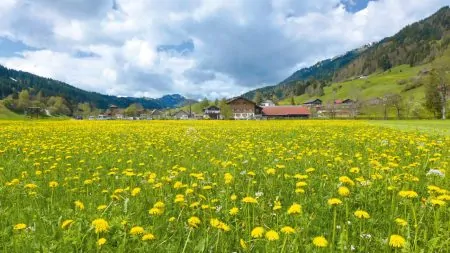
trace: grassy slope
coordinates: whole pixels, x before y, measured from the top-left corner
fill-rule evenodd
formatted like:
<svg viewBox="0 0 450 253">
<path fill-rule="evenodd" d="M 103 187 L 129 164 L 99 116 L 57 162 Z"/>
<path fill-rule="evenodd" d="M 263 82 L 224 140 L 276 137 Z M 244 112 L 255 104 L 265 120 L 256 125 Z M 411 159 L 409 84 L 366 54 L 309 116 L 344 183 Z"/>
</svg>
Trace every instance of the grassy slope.
<svg viewBox="0 0 450 253">
<path fill-rule="evenodd" d="M 395 121 L 389 120 L 391 121 L 371 121 L 368 123 L 382 126 L 389 127 L 407 131 L 417 131 L 432 134 L 442 134 L 450 136 L 450 120 L 442 121 L 444 120 L 422 120 L 400 121 Z"/>
<path fill-rule="evenodd" d="M 400 93 L 404 96 L 409 97 L 413 96 L 416 99 L 422 99 L 424 95 L 424 90 L 423 86 L 406 92 L 401 92 L 405 85 L 401 85 L 396 82 L 399 80 L 404 80 L 416 76 L 420 70 L 427 68 L 430 65 L 423 65 L 415 67 L 410 67 L 407 65 L 402 65 L 385 72 L 372 74 L 366 79 L 357 79 L 350 81 L 335 83 L 328 87 L 323 88 L 325 95 L 320 97 L 319 98 L 326 102 L 333 100 L 333 88 L 338 88 L 334 98 L 338 99 L 352 98 L 356 96 L 355 91 L 360 90 L 359 96 L 362 100 L 379 97 L 392 93 Z M 300 96 L 295 97 L 295 101 L 297 104 L 305 102 L 313 98 L 305 94 Z M 290 104 L 290 97 L 280 101 L 280 104 Z"/>
<path fill-rule="evenodd" d="M 24 117 L 23 115 L 19 115 L 11 111 L 4 106 L 0 100 L 0 119 L 23 119 Z"/>
</svg>

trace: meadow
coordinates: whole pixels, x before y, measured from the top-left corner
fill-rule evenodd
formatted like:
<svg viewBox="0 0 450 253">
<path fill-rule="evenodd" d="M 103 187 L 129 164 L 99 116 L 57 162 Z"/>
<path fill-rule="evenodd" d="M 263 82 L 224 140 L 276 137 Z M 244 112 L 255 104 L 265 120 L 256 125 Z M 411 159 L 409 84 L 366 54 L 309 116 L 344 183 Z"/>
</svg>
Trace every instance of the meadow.
<svg viewBox="0 0 450 253">
<path fill-rule="evenodd" d="M 450 136 L 416 131 L 403 131 L 359 121 L 306 121 L 144 121 L 140 122 L 110 121 L 0 121 L 0 251 L 6 252 L 353 252 L 450 252 L 449 180 Z"/>
</svg>

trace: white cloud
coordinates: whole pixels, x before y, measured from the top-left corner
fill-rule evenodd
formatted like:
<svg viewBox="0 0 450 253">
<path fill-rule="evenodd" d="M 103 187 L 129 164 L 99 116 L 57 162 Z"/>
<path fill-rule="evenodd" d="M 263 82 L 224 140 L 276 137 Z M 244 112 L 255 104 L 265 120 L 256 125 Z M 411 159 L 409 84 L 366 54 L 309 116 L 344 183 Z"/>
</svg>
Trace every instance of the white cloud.
<svg viewBox="0 0 450 253">
<path fill-rule="evenodd" d="M 212 97 L 237 95 L 255 87 L 279 82 L 298 67 L 303 67 L 393 34 L 406 25 L 430 15 L 446 4 L 449 0 L 382 0 L 369 2 L 367 8 L 351 14 L 339 0 L 191 0 L 116 0 L 113 7 L 113 0 L 81 1 L 65 0 L 2 0 L 0 7 L 0 36 L 6 36 L 42 50 L 22 52 L 20 57 L 0 58 L 0 63 L 10 67 L 61 80 L 84 89 L 117 95 L 157 97 L 166 93 L 179 93 L 196 97 Z M 162 45 L 178 45 L 187 40 L 193 41 L 194 49 L 183 52 L 157 50 Z M 80 57 L 76 55 L 78 51 L 92 53 L 92 57 Z"/>
</svg>

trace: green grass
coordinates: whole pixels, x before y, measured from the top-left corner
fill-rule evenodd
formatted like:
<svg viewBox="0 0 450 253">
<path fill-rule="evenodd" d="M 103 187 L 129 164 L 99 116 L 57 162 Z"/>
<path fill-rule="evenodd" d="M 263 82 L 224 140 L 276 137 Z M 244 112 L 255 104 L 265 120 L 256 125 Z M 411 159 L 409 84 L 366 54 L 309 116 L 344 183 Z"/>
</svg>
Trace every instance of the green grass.
<svg viewBox="0 0 450 253">
<path fill-rule="evenodd" d="M 0 119 L 22 119 L 25 117 L 22 115 L 20 115 L 13 112 L 6 108 L 0 101 Z"/>
<path fill-rule="evenodd" d="M 388 127 L 406 131 L 414 131 L 426 133 L 431 134 L 437 134 L 450 135 L 450 120 L 412 120 L 404 121 L 393 120 L 389 121 L 370 121 L 369 123 L 371 124 Z"/>
</svg>

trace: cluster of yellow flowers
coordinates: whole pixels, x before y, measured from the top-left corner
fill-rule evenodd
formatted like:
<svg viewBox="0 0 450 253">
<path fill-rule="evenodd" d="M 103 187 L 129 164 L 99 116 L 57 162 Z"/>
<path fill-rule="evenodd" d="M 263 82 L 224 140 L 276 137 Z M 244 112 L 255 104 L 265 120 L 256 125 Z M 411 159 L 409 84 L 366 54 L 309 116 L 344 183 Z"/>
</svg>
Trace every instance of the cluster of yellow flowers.
<svg viewBox="0 0 450 253">
<path fill-rule="evenodd" d="M 448 168 L 450 164 L 450 138 L 382 128 L 355 121 L 262 121 L 258 122 L 236 121 L 151 121 L 141 122 L 95 121 L 61 121 L 9 122 L 0 122 L 0 174 L 2 197 L 1 213 L 6 225 L 0 232 L 12 235 L 12 239 L 0 236 L 0 247 L 8 252 L 37 251 L 52 251 L 55 243 L 59 251 L 81 251 L 126 249 L 130 252 L 190 252 L 203 251 L 226 252 L 244 251 L 259 252 L 307 252 L 316 250 L 368 252 L 402 248 L 413 251 L 436 252 L 445 251 L 445 231 L 450 231 Z"/>
</svg>

